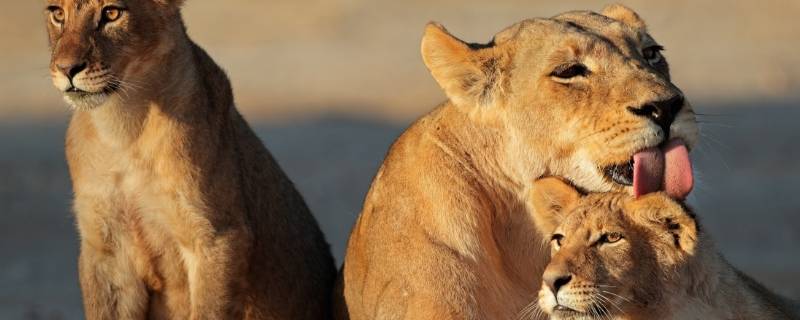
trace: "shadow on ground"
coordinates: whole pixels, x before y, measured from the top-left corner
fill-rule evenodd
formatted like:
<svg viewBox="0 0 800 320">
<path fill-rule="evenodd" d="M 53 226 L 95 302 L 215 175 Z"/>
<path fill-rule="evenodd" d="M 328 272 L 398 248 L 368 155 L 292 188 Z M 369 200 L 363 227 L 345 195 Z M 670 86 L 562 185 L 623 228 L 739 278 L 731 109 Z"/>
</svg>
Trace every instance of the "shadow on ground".
<svg viewBox="0 0 800 320">
<path fill-rule="evenodd" d="M 702 143 L 693 154 L 700 183 L 691 199 L 706 228 L 732 263 L 783 295 L 800 300 L 800 197 L 796 193 L 800 177 L 800 130 L 796 130 L 800 109 L 787 104 L 774 103 L 769 106 L 721 108 L 697 107 L 703 132 Z M 62 149 L 65 123 L 0 122 L 0 245 L 0 319 L 53 320 L 82 318 L 80 295 L 76 277 L 77 238 L 70 209 L 70 185 Z M 405 125 L 392 124 L 339 117 L 323 117 L 318 119 L 271 124 L 254 124 L 255 129 L 305 196 L 327 236 L 337 260 L 341 261 L 347 236 L 372 178 L 392 141 L 401 133 Z"/>
</svg>

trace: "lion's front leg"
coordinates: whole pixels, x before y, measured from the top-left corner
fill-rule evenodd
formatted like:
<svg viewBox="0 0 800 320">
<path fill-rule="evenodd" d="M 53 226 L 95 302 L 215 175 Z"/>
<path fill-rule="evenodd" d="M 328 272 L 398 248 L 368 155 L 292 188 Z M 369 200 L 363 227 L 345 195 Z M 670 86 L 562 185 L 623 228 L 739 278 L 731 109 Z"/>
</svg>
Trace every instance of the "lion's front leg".
<svg viewBox="0 0 800 320">
<path fill-rule="evenodd" d="M 82 245 L 79 261 L 79 275 L 86 319 L 91 320 L 120 319 L 145 319 L 148 305 L 148 293 L 143 283 L 136 277 L 132 265 L 124 261 L 124 259 L 107 252 L 102 252 L 87 245 Z"/>
<path fill-rule="evenodd" d="M 245 280 L 248 255 L 248 250 L 239 245 L 245 241 L 241 232 L 231 231 L 218 234 L 212 234 L 208 233 L 196 236 L 192 246 L 181 248 L 183 258 L 188 272 L 190 304 L 190 319 L 194 320 L 207 319 L 243 319 L 243 304 L 242 287 L 247 284 Z"/>
<path fill-rule="evenodd" d="M 76 199 L 76 212 L 81 238 L 81 248 L 79 260 L 79 277 L 86 319 L 93 320 L 118 319 L 146 319 L 149 296 L 145 285 L 138 276 L 131 254 L 132 243 L 120 221 L 114 206 L 102 198 L 80 197 Z"/>
</svg>

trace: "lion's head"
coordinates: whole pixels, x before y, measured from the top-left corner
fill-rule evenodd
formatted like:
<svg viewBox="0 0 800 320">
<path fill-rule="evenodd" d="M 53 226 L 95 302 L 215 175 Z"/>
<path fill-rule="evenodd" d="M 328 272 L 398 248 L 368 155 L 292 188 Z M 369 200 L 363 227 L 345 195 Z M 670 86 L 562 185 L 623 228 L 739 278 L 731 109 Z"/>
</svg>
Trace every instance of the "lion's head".
<svg viewBox="0 0 800 320">
<path fill-rule="evenodd" d="M 105 103 L 109 98 L 128 95 L 147 84 L 142 82 L 153 69 L 163 67 L 159 63 L 175 44 L 168 40 L 170 33 L 183 31 L 179 13 L 180 0 L 47 0 L 46 16 L 51 50 L 50 72 L 54 85 L 62 92 L 67 103 L 77 109 L 90 109 Z"/>
<path fill-rule="evenodd" d="M 688 151 L 696 142 L 698 131 L 693 111 L 683 94 L 670 80 L 669 69 L 660 45 L 648 34 L 644 23 L 635 12 L 620 5 L 609 6 L 602 14 L 583 11 L 568 12 L 549 19 L 527 19 L 502 31 L 488 44 L 470 44 L 456 38 L 439 25 L 431 22 L 426 29 L 421 48 L 425 63 L 452 103 L 480 121 L 499 123 L 506 133 L 506 155 L 516 167 L 509 170 L 523 181 L 532 181 L 543 173 L 563 176 L 582 188 L 593 191 L 627 190 L 642 194 L 664 189 L 675 198 L 684 198 L 693 187 Z"/>
<path fill-rule="evenodd" d="M 622 193 L 598 193 L 582 196 L 577 190 L 556 178 L 546 178 L 536 181 L 531 200 L 536 209 L 536 226 L 550 241 L 552 257 L 543 274 L 539 300 L 540 309 L 555 319 L 591 319 L 638 318 L 633 315 L 652 315 L 665 293 L 687 287 L 691 280 L 690 261 L 695 261 L 699 247 L 697 242 L 699 234 L 694 216 L 681 205 L 662 193 L 654 193 L 638 198 Z"/>
</svg>

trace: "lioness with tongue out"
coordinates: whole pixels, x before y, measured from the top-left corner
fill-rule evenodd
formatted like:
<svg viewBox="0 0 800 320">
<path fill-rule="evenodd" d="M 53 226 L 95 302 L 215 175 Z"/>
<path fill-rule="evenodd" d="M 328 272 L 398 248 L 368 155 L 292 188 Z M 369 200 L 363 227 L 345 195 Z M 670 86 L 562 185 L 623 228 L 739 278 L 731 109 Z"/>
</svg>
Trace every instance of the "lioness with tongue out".
<svg viewBox="0 0 800 320">
<path fill-rule="evenodd" d="M 531 19 L 520 22 L 498 33 L 489 44 L 470 44 L 456 38 L 438 24 L 428 24 L 422 42 L 423 60 L 449 100 L 416 122 L 394 143 L 374 180 L 349 241 L 337 295 L 340 319 L 513 319 L 534 301 L 542 270 L 550 257 L 541 235 L 534 228 L 532 208 L 527 199 L 535 180 L 546 175 L 561 176 L 583 191 L 627 191 L 637 196 L 662 189 L 675 198 L 685 198 L 692 188 L 692 170 L 688 152 L 698 139 L 695 116 L 680 90 L 671 83 L 667 63 L 661 53 L 662 47 L 647 33 L 644 22 L 630 9 L 617 5 L 606 8 L 602 14 L 584 11 L 568 12 L 549 19 Z"/>
</svg>

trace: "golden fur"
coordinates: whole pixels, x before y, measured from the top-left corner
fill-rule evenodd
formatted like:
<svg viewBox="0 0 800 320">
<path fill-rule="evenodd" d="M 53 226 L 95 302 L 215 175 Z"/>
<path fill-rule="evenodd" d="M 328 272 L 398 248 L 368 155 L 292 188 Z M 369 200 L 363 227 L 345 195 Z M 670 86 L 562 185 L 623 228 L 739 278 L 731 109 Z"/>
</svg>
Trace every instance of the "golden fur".
<svg viewBox="0 0 800 320">
<path fill-rule="evenodd" d="M 66 152 L 75 194 L 74 208 L 81 238 L 80 279 L 87 319 L 322 319 L 328 316 L 335 271 L 327 243 L 299 193 L 235 108 L 228 78 L 209 56 L 188 38 L 180 14 L 180 0 L 49 0 L 48 24 L 52 54 L 51 71 L 54 83 L 75 110 L 66 137 Z"/>
<path fill-rule="evenodd" d="M 672 124 L 663 129 L 650 120 L 632 113 L 630 108 L 682 95 L 670 81 L 666 62 L 658 56 L 646 59 L 641 52 L 656 45 L 635 13 L 621 6 L 613 6 L 605 15 L 582 11 L 565 13 L 550 19 L 525 20 L 498 33 L 490 44 L 468 44 L 450 35 L 441 25 L 428 24 L 422 42 L 422 58 L 450 100 L 417 121 L 393 144 L 369 191 L 361 213 L 351 233 L 336 298 L 339 318 L 364 319 L 514 319 L 534 298 L 548 254 L 534 228 L 527 195 L 534 180 L 544 175 L 561 175 L 588 191 L 629 190 L 608 180 L 602 173 L 602 167 L 628 161 L 636 151 L 663 143 L 667 137 L 681 137 L 691 146 L 696 142 L 697 128 L 690 105 L 682 104 Z M 580 61 L 592 74 L 565 79 L 553 74 Z"/>
<path fill-rule="evenodd" d="M 599 193 L 582 196 L 570 186 L 555 178 L 546 178 L 536 182 L 532 198 L 537 226 L 550 242 L 553 256 L 544 273 L 538 303 L 541 309 L 554 320 L 567 319 L 717 319 L 721 320 L 746 319 L 794 319 L 786 303 L 750 278 L 734 268 L 717 252 L 709 238 L 698 225 L 694 215 L 681 205 L 662 193 L 649 194 L 637 199 L 625 193 Z"/>
</svg>

